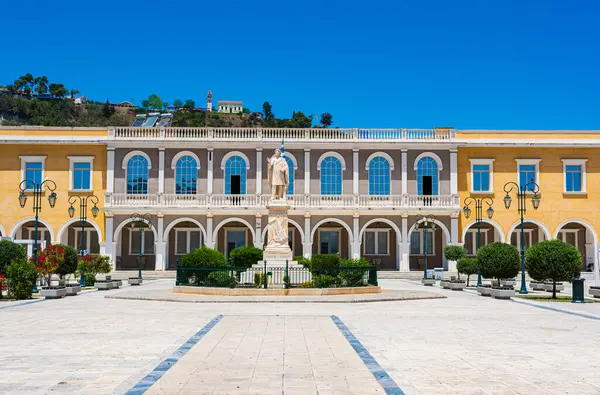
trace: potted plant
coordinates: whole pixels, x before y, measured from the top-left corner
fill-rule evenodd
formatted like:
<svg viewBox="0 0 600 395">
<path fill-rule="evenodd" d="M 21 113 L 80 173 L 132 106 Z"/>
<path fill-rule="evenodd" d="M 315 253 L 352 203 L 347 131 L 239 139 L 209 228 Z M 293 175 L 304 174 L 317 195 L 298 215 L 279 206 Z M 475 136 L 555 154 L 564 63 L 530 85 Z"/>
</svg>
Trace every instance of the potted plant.
<svg viewBox="0 0 600 395">
<path fill-rule="evenodd" d="M 482 296 L 491 296 L 491 291 L 492 285 L 490 284 L 484 284 L 477 286 L 477 292 Z"/>
<path fill-rule="evenodd" d="M 451 280 L 444 279 L 440 281 L 440 286 L 444 289 L 450 289 L 450 281 L 453 281 Z"/>
<path fill-rule="evenodd" d="M 467 275 L 467 281 L 466 286 L 469 287 L 470 275 L 477 274 L 478 272 L 478 266 L 476 258 L 460 258 L 457 263 L 457 269 L 458 273 L 461 273 Z"/>
<path fill-rule="evenodd" d="M 137 277 L 131 277 L 127 279 L 129 280 L 128 281 L 129 285 L 133 286 L 137 286 L 141 284 L 142 284 L 143 280 L 141 278 Z"/>
<path fill-rule="evenodd" d="M 448 285 L 450 290 L 458 291 L 462 291 L 466 286 L 466 282 L 464 280 L 460 280 L 456 279 L 457 280 L 451 280 Z"/>
<path fill-rule="evenodd" d="M 23 257 L 12 261 L 6 268 L 6 274 L 8 281 L 8 294 L 12 297 L 18 300 L 31 298 L 33 287 L 37 280 L 39 274 L 34 264 L 25 257 Z"/>
<path fill-rule="evenodd" d="M 81 287 L 79 283 L 69 283 L 65 285 L 66 289 L 66 295 L 68 296 L 72 296 L 76 295 L 81 291 Z"/>
<path fill-rule="evenodd" d="M 95 276 L 98 274 L 107 274 L 111 272 L 112 268 L 110 264 L 110 257 L 97 254 L 86 254 L 79 260 L 78 267 L 78 275 L 84 274 L 85 286 L 94 286 L 97 281 Z M 102 281 L 111 281 L 109 277 Z"/>
<path fill-rule="evenodd" d="M 422 280 L 421 281 L 424 286 L 433 286 L 435 283 L 435 278 L 422 278 Z"/>
<path fill-rule="evenodd" d="M 446 245 L 443 249 L 444 255 L 447 261 L 452 262 L 457 262 L 462 259 L 467 257 L 466 249 L 462 246 L 456 245 Z"/>
<path fill-rule="evenodd" d="M 47 285 L 41 288 L 40 295 L 49 299 L 62 298 L 68 294 L 64 285 L 54 286 L 51 285 L 51 277 L 56 271 L 59 265 L 64 265 L 65 253 L 65 248 L 59 245 L 55 246 L 50 245 L 37 257 L 37 261 L 35 264 L 38 271 L 45 279 Z"/>
<path fill-rule="evenodd" d="M 113 283 L 112 281 L 108 280 L 96 280 L 95 283 L 95 287 L 99 290 L 109 290 L 113 288 L 114 288 Z"/>
<path fill-rule="evenodd" d="M 579 277 L 581 271 L 583 267 L 583 263 L 581 255 L 576 247 L 556 239 L 540 242 L 530 247 L 526 252 L 526 266 L 529 276 L 534 279 L 540 281 L 548 280 L 551 282 L 544 284 L 544 289 L 548 291 L 552 291 L 552 298 L 555 300 L 557 291 L 565 288 L 559 281 L 568 281 L 574 277 Z"/>
<path fill-rule="evenodd" d="M 490 292 L 491 296 L 497 299 L 509 299 L 515 295 L 514 287 L 510 286 L 501 286 L 499 280 L 502 278 L 511 278 L 517 276 L 519 272 L 520 260 L 519 253 L 516 247 L 508 244 L 500 243 L 492 243 L 480 248 L 477 253 L 477 257 L 480 271 L 482 275 L 487 278 L 493 278 L 497 279 L 497 285 L 492 284 Z"/>
<path fill-rule="evenodd" d="M 589 289 L 589 293 L 595 298 L 600 298 L 600 286 L 590 286 Z"/>
<path fill-rule="evenodd" d="M 530 289 L 537 291 L 544 291 L 545 289 L 544 283 L 543 281 L 539 281 L 531 280 L 529 286 L 530 284 Z"/>
</svg>

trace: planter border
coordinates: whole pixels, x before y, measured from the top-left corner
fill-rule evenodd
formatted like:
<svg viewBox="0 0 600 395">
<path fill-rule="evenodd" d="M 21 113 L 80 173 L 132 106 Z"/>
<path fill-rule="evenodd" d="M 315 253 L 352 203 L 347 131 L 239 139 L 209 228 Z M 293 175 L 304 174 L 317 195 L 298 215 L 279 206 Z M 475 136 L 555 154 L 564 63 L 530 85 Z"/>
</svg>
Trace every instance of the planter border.
<svg viewBox="0 0 600 395">
<path fill-rule="evenodd" d="M 381 286 L 347 287 L 349 288 L 302 288 L 280 289 L 239 288 L 198 287 L 190 286 L 175 286 L 173 291 L 175 293 L 211 295 L 226 296 L 328 296 L 337 295 L 360 294 L 369 294 L 382 293 Z"/>
</svg>

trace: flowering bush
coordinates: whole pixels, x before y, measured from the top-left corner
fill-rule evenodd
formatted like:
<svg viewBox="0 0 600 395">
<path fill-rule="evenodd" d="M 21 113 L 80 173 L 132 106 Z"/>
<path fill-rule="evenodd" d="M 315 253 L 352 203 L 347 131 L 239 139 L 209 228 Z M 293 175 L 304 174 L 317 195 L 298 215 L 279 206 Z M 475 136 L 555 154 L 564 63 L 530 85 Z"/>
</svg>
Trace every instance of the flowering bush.
<svg viewBox="0 0 600 395">
<path fill-rule="evenodd" d="M 35 262 L 36 268 L 41 275 L 46 278 L 47 287 L 51 285 L 51 277 L 56 271 L 59 266 L 64 266 L 65 262 L 65 255 L 66 251 L 64 247 L 59 245 L 47 247 L 37 258 L 37 262 Z"/>
<path fill-rule="evenodd" d="M 0 299 L 4 298 L 2 292 L 6 290 L 7 288 L 7 280 L 5 275 L 4 274 L 0 274 Z"/>
<path fill-rule="evenodd" d="M 93 285 L 92 280 L 92 276 L 95 280 L 95 275 L 99 273 L 110 273 L 112 269 L 109 257 L 97 254 L 85 254 L 79 261 L 77 268 L 79 275 L 84 274 L 84 278 L 86 285 Z"/>
</svg>

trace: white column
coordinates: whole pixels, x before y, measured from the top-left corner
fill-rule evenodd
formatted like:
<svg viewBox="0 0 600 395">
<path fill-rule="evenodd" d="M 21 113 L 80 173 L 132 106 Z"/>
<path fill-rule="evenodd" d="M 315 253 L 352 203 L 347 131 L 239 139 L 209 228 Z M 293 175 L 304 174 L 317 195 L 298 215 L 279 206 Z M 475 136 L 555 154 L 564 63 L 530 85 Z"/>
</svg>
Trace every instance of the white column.
<svg viewBox="0 0 600 395">
<path fill-rule="evenodd" d="M 116 270 L 116 257 L 114 248 L 113 237 L 114 228 L 113 227 L 113 217 L 112 213 L 105 213 L 105 255 L 109 256 L 112 267 L 112 270 Z"/>
<path fill-rule="evenodd" d="M 401 154 L 402 184 L 402 189 L 401 194 L 408 194 L 408 188 L 407 183 L 408 185 L 407 176 L 407 152 L 406 148 L 401 150 Z"/>
<path fill-rule="evenodd" d="M 156 225 L 157 237 L 155 251 L 155 270 L 165 270 L 166 266 L 165 247 L 165 242 L 163 241 L 164 225 L 164 216 L 162 213 L 158 213 L 157 216 L 157 227 Z"/>
<path fill-rule="evenodd" d="M 595 280 L 595 284 L 596 286 L 600 286 L 600 272 L 598 254 L 599 253 L 598 248 L 598 243 L 595 239 L 594 241 L 594 245 L 593 252 L 594 250 L 593 258 L 594 272 Z"/>
<path fill-rule="evenodd" d="M 304 192 L 305 196 L 310 194 L 311 174 L 310 167 L 311 169 L 310 154 L 310 149 L 305 149 L 304 160 L 304 179 L 305 185 Z"/>
<path fill-rule="evenodd" d="M 114 178 L 115 156 L 115 147 L 107 147 L 107 176 L 106 189 L 106 193 L 114 193 Z"/>
<path fill-rule="evenodd" d="M 450 152 L 450 173 L 451 189 L 450 194 L 454 195 L 458 194 L 457 171 L 457 149 L 451 149 Z"/>
<path fill-rule="evenodd" d="M 358 196 L 359 192 L 359 149 L 353 149 L 353 192 L 354 196 Z"/>
<path fill-rule="evenodd" d="M 459 212 L 451 215 L 451 224 L 450 235 L 451 239 L 447 244 L 455 245 L 459 245 L 458 238 L 459 226 L 458 228 Z M 456 267 L 457 261 L 447 261 L 447 272 L 456 272 Z"/>
<path fill-rule="evenodd" d="M 213 148 L 208 148 L 207 151 L 207 157 L 208 155 L 207 162 L 207 194 L 212 196 L 213 192 L 213 172 L 214 164 L 213 159 L 214 155 Z"/>
<path fill-rule="evenodd" d="M 312 251 L 311 228 L 311 216 L 309 213 L 305 213 L 304 233 L 303 254 L 304 257 L 309 259 L 312 255 Z"/>
<path fill-rule="evenodd" d="M 264 249 L 264 241 L 262 238 L 262 214 L 260 213 L 256 213 L 255 216 L 255 235 L 254 246 L 257 248 Z"/>
<path fill-rule="evenodd" d="M 262 148 L 257 148 L 256 151 L 256 158 L 257 162 L 256 169 L 256 195 L 262 195 Z"/>
<path fill-rule="evenodd" d="M 213 239 L 213 216 L 211 213 L 207 213 L 206 218 L 207 216 L 206 236 L 205 245 L 209 248 L 215 248 L 215 242 Z"/>
<path fill-rule="evenodd" d="M 164 191 L 164 179 L 165 157 L 165 148 L 159 148 L 159 163 L 158 184 L 158 193 L 163 195 Z"/>
<path fill-rule="evenodd" d="M 360 219 L 360 215 L 356 212 L 353 216 L 353 239 L 351 253 L 351 257 L 357 259 L 355 258 L 360 258 L 360 239 L 359 235 L 360 231 L 360 225 L 359 221 Z"/>
<path fill-rule="evenodd" d="M 401 229 L 402 235 L 402 239 L 401 246 L 402 256 L 399 270 L 402 272 L 409 272 L 410 270 L 409 256 L 410 246 L 408 234 L 408 216 L 403 214 L 402 219 L 402 225 Z"/>
</svg>

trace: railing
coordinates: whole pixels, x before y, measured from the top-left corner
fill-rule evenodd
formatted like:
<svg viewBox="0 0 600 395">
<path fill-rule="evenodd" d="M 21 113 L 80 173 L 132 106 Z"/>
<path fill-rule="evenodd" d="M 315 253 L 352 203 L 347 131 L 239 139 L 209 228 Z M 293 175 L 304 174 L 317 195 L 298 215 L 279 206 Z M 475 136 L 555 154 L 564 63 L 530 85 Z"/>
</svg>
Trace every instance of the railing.
<svg viewBox="0 0 600 395">
<path fill-rule="evenodd" d="M 455 209 L 460 206 L 459 195 L 361 195 L 357 196 L 351 195 L 320 195 L 288 195 L 288 202 L 292 209 L 330 208 L 349 209 L 375 209 L 409 208 Z M 120 193 L 107 193 L 105 199 L 107 207 L 178 207 L 217 208 L 249 208 L 264 209 L 268 203 L 271 195 L 241 195 L 219 194 L 210 195 L 198 194 L 157 194 L 131 195 Z"/>
<path fill-rule="evenodd" d="M 251 128 L 171 127 L 160 128 L 156 127 L 149 128 L 141 127 L 116 127 L 109 129 L 109 137 L 119 140 L 172 140 L 195 141 L 279 141 L 283 140 L 292 141 L 386 141 L 390 142 L 417 141 L 453 141 L 456 136 L 456 131 L 452 129 L 355 129 L 348 128 L 342 129 L 308 128 Z"/>
<path fill-rule="evenodd" d="M 270 266 L 243 268 L 230 266 L 220 267 L 194 267 L 177 265 L 176 272 L 176 286 L 187 286 L 239 288 L 295 288 L 299 287 L 312 288 L 359 287 L 378 284 L 376 267 L 371 265 L 363 267 L 343 267 L 316 269 L 311 269 L 301 266 L 285 267 L 274 267 Z"/>
</svg>

